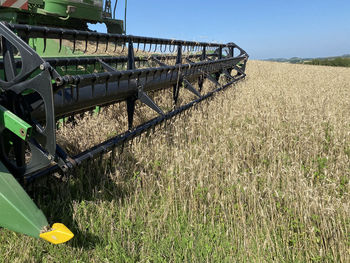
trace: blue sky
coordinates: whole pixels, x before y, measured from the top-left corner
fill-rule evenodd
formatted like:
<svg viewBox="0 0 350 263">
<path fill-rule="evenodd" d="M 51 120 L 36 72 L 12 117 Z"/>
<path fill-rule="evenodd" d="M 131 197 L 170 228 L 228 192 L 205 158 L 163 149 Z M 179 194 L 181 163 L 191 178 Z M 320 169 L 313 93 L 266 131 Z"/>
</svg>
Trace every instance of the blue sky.
<svg viewBox="0 0 350 263">
<path fill-rule="evenodd" d="M 247 0 L 243 1 L 225 0 L 220 1 L 206 0 L 179 0 L 175 1 L 163 0 L 150 0 L 146 1 L 128 0 L 127 21 L 127 34 L 190 40 L 219 42 L 223 43 L 234 42 L 246 50 L 253 59 L 273 58 L 282 57 L 288 58 L 296 56 L 301 57 L 321 57 L 348 54 L 350 53 L 350 1 L 340 0 Z M 117 16 L 121 18 L 124 13 L 124 0 L 118 0 Z M 103 30 L 103 26 L 96 26 L 97 30 Z"/>
</svg>

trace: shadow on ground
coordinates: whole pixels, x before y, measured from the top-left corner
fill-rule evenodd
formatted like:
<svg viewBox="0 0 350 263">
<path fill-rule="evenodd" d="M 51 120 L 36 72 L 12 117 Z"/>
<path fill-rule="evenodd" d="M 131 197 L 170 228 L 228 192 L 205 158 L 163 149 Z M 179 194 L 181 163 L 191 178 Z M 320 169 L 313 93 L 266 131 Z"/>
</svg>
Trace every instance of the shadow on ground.
<svg viewBox="0 0 350 263">
<path fill-rule="evenodd" d="M 134 176 L 130 171 L 134 171 L 136 166 L 140 166 L 129 147 L 123 149 L 119 147 L 116 151 L 95 160 L 85 162 L 80 166 L 76 168 L 68 175 L 62 176 L 58 174 L 50 175 L 40 179 L 27 187 L 27 191 L 32 197 L 38 206 L 45 214 L 50 224 L 56 222 L 60 222 L 64 224 L 75 234 L 75 238 L 67 244 L 73 247 L 88 249 L 92 249 L 102 242 L 99 237 L 89 232 L 89 229 L 81 229 L 74 218 L 74 203 L 93 201 L 108 201 L 117 200 L 122 204 L 125 198 L 133 194 L 134 190 L 134 186 L 133 182 Z"/>
</svg>

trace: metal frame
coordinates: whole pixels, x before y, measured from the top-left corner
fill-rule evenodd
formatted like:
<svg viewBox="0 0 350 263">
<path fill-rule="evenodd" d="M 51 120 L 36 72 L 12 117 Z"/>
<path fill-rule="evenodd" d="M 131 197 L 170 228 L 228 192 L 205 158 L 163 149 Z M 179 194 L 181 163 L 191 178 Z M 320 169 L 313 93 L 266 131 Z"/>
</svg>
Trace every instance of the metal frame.
<svg viewBox="0 0 350 263">
<path fill-rule="evenodd" d="M 222 44 L 143 37 L 34 26 L 8 24 L 0 22 L 1 45 L 3 58 L 0 62 L 0 72 L 3 78 L 0 83 L 0 178 L 11 184 L 0 186 L 0 225 L 19 232 L 42 238 L 51 242 L 65 242 L 74 236 L 63 224 L 54 224 L 51 231 L 40 234 L 40 230 L 47 222 L 45 217 L 25 193 L 17 182 L 32 182 L 38 177 L 61 170 L 65 172 L 69 169 L 85 161 L 112 150 L 117 147 L 187 110 L 246 77 L 245 71 L 248 55 L 245 51 L 234 43 Z M 56 123 L 58 119 L 89 111 L 97 107 L 105 106 L 120 102 L 126 102 L 126 111 L 128 115 L 128 130 L 71 158 L 56 142 Z M 43 38 L 44 45 L 40 53 L 45 54 L 47 39 L 58 39 L 57 50 L 59 54 L 65 41 L 71 41 L 73 57 L 59 58 L 42 57 L 27 44 L 31 38 Z M 148 94 L 165 89 L 172 89 L 174 109 L 164 113 Z M 136 127 L 133 124 L 135 105 L 137 100 L 154 110 L 159 116 Z M 125 56 L 82 56 L 81 53 L 86 53 L 91 42 L 96 52 L 103 44 L 106 52 L 112 44 L 115 52 L 119 46 Z M 177 105 L 182 87 L 195 95 L 196 99 L 184 105 Z M 11 217 L 16 217 L 17 212 L 23 210 L 26 203 L 32 208 L 21 214 L 21 221 L 31 223 L 31 230 L 25 222 L 21 228 L 11 224 Z M 203 81 L 206 79 L 212 82 L 216 88 L 206 94 L 202 94 Z M 1 209 L 5 209 L 11 216 L 1 220 Z M 84 50 L 78 50 L 78 41 L 84 41 Z M 220 84 L 219 77 L 224 75 L 226 84 Z M 137 56 L 137 51 L 143 51 L 142 56 Z M 149 52 L 149 56 L 144 56 L 144 52 Z M 193 84 L 198 82 L 198 90 Z M 231 76 L 233 70 L 238 73 Z M 30 160 L 26 158 L 29 152 Z M 61 235 L 58 241 L 56 235 Z"/>
<path fill-rule="evenodd" d="M 129 130 L 133 129 L 133 118 L 136 100 L 139 100 L 160 114 L 163 121 L 174 113 L 164 114 L 158 105 L 153 102 L 147 93 L 173 87 L 173 99 L 176 106 L 181 86 L 186 88 L 199 98 L 197 102 L 201 101 L 204 97 L 200 94 L 204 79 L 208 79 L 218 85 L 218 80 L 221 74 L 225 74 L 230 84 L 245 77 L 245 67 L 248 57 L 247 53 L 234 43 L 224 44 L 197 42 L 101 33 L 25 25 L 6 24 L 0 23 L 0 32 L 4 40 L 3 59 L 0 63 L 0 68 L 5 70 L 5 81 L 0 81 L 0 85 L 4 91 L 1 95 L 2 102 L 31 125 L 33 126 L 33 136 L 28 142 L 32 156 L 31 164 L 25 164 L 23 160 L 24 152 L 24 142 L 15 143 L 21 150 L 17 155 L 15 164 L 8 160 L 3 150 L 1 156 L 3 163 L 15 174 L 20 177 L 31 178 L 30 175 L 44 168 L 48 168 L 54 161 L 64 171 L 80 162 L 80 158 L 73 162 L 61 148 L 56 146 L 55 135 L 55 122 L 58 118 L 62 118 L 86 111 L 98 106 L 102 106 L 126 100 L 129 125 Z M 58 58 L 51 58 L 43 59 L 25 43 L 30 38 L 43 38 L 45 44 L 47 39 L 59 39 L 58 50 L 62 49 L 63 40 L 73 41 L 73 52 L 77 52 L 76 45 L 77 41 L 85 41 L 85 52 L 92 41 L 98 50 L 99 45 L 105 45 L 106 51 L 109 45 L 114 44 L 115 49 L 119 46 L 127 52 L 127 56 L 121 57 L 110 56 Z M 144 46 L 142 51 L 160 52 L 164 55 L 151 55 L 147 57 L 135 57 L 135 51 L 140 50 L 140 46 Z M 99 73 L 84 74 L 79 68 L 97 67 L 101 68 Z M 5 104 L 10 100 L 15 100 L 24 105 L 20 108 Z M 154 67 L 142 68 L 137 68 L 137 63 L 152 65 Z M 21 55 L 20 59 L 14 56 L 12 49 L 17 49 Z M 199 90 L 194 89 L 192 83 L 197 81 L 199 85 Z M 230 75 L 232 69 L 237 70 L 238 74 L 234 77 Z M 25 90 L 30 90 L 33 94 L 23 95 Z M 170 60 L 174 60 L 174 65 L 165 64 Z M 227 49 L 227 55 L 223 56 L 223 49 Z M 234 57 L 234 50 L 238 50 L 238 54 Z M 10 91 L 15 92 L 16 96 L 10 95 Z M 19 76 L 14 74 L 21 69 Z M 33 77 L 33 72 L 39 72 Z M 180 111 L 186 109 L 179 107 Z"/>
</svg>

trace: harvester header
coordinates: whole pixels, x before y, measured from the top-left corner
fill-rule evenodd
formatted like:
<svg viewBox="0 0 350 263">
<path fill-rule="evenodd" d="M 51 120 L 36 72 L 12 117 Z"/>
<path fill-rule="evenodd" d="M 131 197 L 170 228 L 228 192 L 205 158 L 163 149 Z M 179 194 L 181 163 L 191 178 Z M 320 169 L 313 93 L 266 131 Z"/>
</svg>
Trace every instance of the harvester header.
<svg viewBox="0 0 350 263">
<path fill-rule="evenodd" d="M 32 24 L 14 23 L 3 21 L 0 25 L 1 46 L 0 73 L 0 226 L 56 244 L 65 242 L 73 237 L 73 233 L 62 224 L 56 223 L 51 227 L 45 216 L 34 203 L 22 187 L 40 177 L 58 172 L 65 173 L 83 162 L 104 154 L 185 111 L 195 105 L 232 85 L 246 76 L 245 71 L 248 55 L 244 50 L 234 43 L 223 44 L 123 35 L 123 31 L 104 33 L 93 32 L 79 26 L 76 28 L 43 26 L 37 23 Z M 75 115 L 93 111 L 117 103 L 125 103 L 125 108 L 128 118 L 128 128 L 122 133 L 78 154 L 73 156 L 55 140 L 59 122 L 65 122 L 67 118 L 74 119 Z M 140 101 L 157 113 L 156 117 L 134 127 L 134 120 L 136 101 Z M 166 89 L 171 89 L 174 108 L 168 111 L 154 101 L 151 95 Z M 185 88 L 195 97 L 190 103 L 180 104 L 178 100 Z M 203 81 L 211 82 L 214 88 L 203 94 Z M 78 14 L 74 15 L 69 13 L 71 18 L 79 19 Z M 96 5 L 98 1 L 89 1 L 90 5 Z M 6 9 L 5 13 L 13 11 Z"/>
</svg>

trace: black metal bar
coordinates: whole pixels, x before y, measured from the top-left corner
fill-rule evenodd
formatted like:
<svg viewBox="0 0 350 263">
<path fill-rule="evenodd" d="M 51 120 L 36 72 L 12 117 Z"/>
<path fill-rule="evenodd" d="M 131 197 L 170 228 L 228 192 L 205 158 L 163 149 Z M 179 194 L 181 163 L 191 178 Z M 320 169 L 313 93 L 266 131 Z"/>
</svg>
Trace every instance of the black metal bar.
<svg viewBox="0 0 350 263">
<path fill-rule="evenodd" d="M 192 85 L 188 80 L 184 79 L 183 84 L 184 82 L 184 87 L 198 97 L 201 97 L 201 95 Z"/>
<path fill-rule="evenodd" d="M 236 57 L 234 58 L 224 58 L 220 60 L 204 61 L 198 62 L 192 65 L 186 64 L 156 68 L 150 68 L 130 70 L 122 71 L 117 71 L 112 73 L 108 73 L 104 72 L 102 73 L 79 75 L 71 76 L 69 75 L 63 76 L 61 80 L 56 84 L 59 85 L 77 84 L 86 85 L 90 84 L 92 79 L 97 79 L 97 83 L 103 83 L 107 81 L 115 81 L 121 78 L 127 78 L 134 79 L 140 76 L 150 75 L 164 71 L 168 71 L 181 70 L 186 76 L 186 71 L 190 68 L 195 69 L 212 68 L 216 68 L 218 69 L 223 68 L 228 68 L 235 64 L 239 62 L 247 59 L 247 57 Z"/>
<path fill-rule="evenodd" d="M 136 95 L 135 93 L 131 93 L 126 99 L 127 110 L 128 120 L 128 128 L 129 130 L 132 129 L 133 125 L 134 114 L 135 110 Z M 128 54 L 127 69 L 129 70 L 133 70 L 136 68 L 135 65 L 135 59 L 133 45 L 133 43 L 130 39 L 128 47 Z M 128 81 L 128 86 L 130 83 L 128 79 Z"/>
<path fill-rule="evenodd" d="M 219 55 L 218 54 L 218 59 L 222 59 L 222 48 L 221 45 L 218 49 Z"/>
<path fill-rule="evenodd" d="M 97 57 L 78 57 L 56 58 L 44 58 L 45 61 L 49 63 L 52 67 L 69 66 L 81 66 L 85 67 L 89 65 L 93 65 L 101 60 L 106 63 L 112 64 L 127 63 L 129 57 L 125 56 L 111 56 L 107 57 L 103 56 L 99 56 Z M 170 60 L 174 60 L 178 57 L 175 55 L 165 55 L 163 56 L 152 56 L 152 60 L 154 58 L 160 61 Z M 149 62 L 148 58 L 144 57 L 135 57 L 135 62 Z M 15 59 L 16 68 L 20 68 L 23 62 L 19 59 Z M 188 55 L 187 58 L 192 59 L 200 59 L 202 55 Z M 4 69 L 4 61 L 0 58 L 0 69 Z M 207 57 L 217 57 L 217 54 L 207 54 Z"/>
<path fill-rule="evenodd" d="M 234 47 L 230 46 L 232 47 L 229 47 L 229 55 L 230 57 L 234 57 Z"/>
<path fill-rule="evenodd" d="M 4 76 L 6 81 L 10 81 L 14 79 L 16 76 L 16 72 L 15 61 L 12 46 L 10 42 L 7 39 L 3 38 L 2 41 L 2 48 L 4 68 Z"/>
<path fill-rule="evenodd" d="M 128 122 L 128 129 L 131 130 L 133 126 L 133 122 L 135 107 L 136 98 L 134 97 L 128 97 L 126 101 L 127 108 Z"/>
<path fill-rule="evenodd" d="M 162 62 L 156 57 L 153 56 L 150 58 L 160 66 L 164 67 L 168 66 L 168 65 Z"/>
<path fill-rule="evenodd" d="M 135 65 L 135 58 L 134 53 L 133 42 L 130 40 L 128 44 L 128 57 L 127 64 L 128 62 L 127 69 L 130 70 L 134 70 L 136 68 Z"/>
<path fill-rule="evenodd" d="M 2 37 L 2 52 L 4 60 L 4 73 L 5 81 L 12 81 L 16 76 L 16 70 L 14 56 L 13 47 L 10 42 L 6 39 Z M 15 158 L 17 167 L 23 167 L 25 164 L 25 144 L 23 140 L 18 137 L 11 134 L 11 139 L 13 143 Z M 20 114 L 18 107 L 20 106 L 16 102 L 16 98 L 14 94 L 10 94 L 10 98 L 8 98 L 8 103 L 11 104 L 6 106 L 15 114 Z M 1 148 L 0 146 L 0 150 L 2 150 Z"/>
<path fill-rule="evenodd" d="M 182 85 L 182 79 L 181 73 L 176 75 L 176 82 L 177 83 L 173 84 L 173 99 L 174 105 L 176 105 L 178 101 L 178 100 L 180 85 Z M 182 63 L 182 45 L 178 45 L 176 60 L 175 65 L 181 65 Z M 181 69 L 178 71 L 181 72 Z"/>
<path fill-rule="evenodd" d="M 203 46 L 202 54 L 200 59 L 203 60 L 205 60 L 207 56 L 206 52 L 206 48 L 207 47 Z"/>
<path fill-rule="evenodd" d="M 95 41 L 100 43 L 104 43 L 108 41 L 112 42 L 125 43 L 132 41 L 136 43 L 160 45 L 181 45 L 184 47 L 194 47 L 198 46 L 215 47 L 224 47 L 233 46 L 238 49 L 243 50 L 237 46 L 233 43 L 227 44 L 210 43 L 202 42 L 188 41 L 168 39 L 157 38 L 137 36 L 116 34 L 102 33 L 87 31 L 83 31 L 59 28 L 46 27 L 40 26 L 25 25 L 19 24 L 7 24 L 10 29 L 17 32 L 21 37 L 33 38 L 60 39 L 60 37 L 65 40 L 80 41 Z"/>
</svg>

